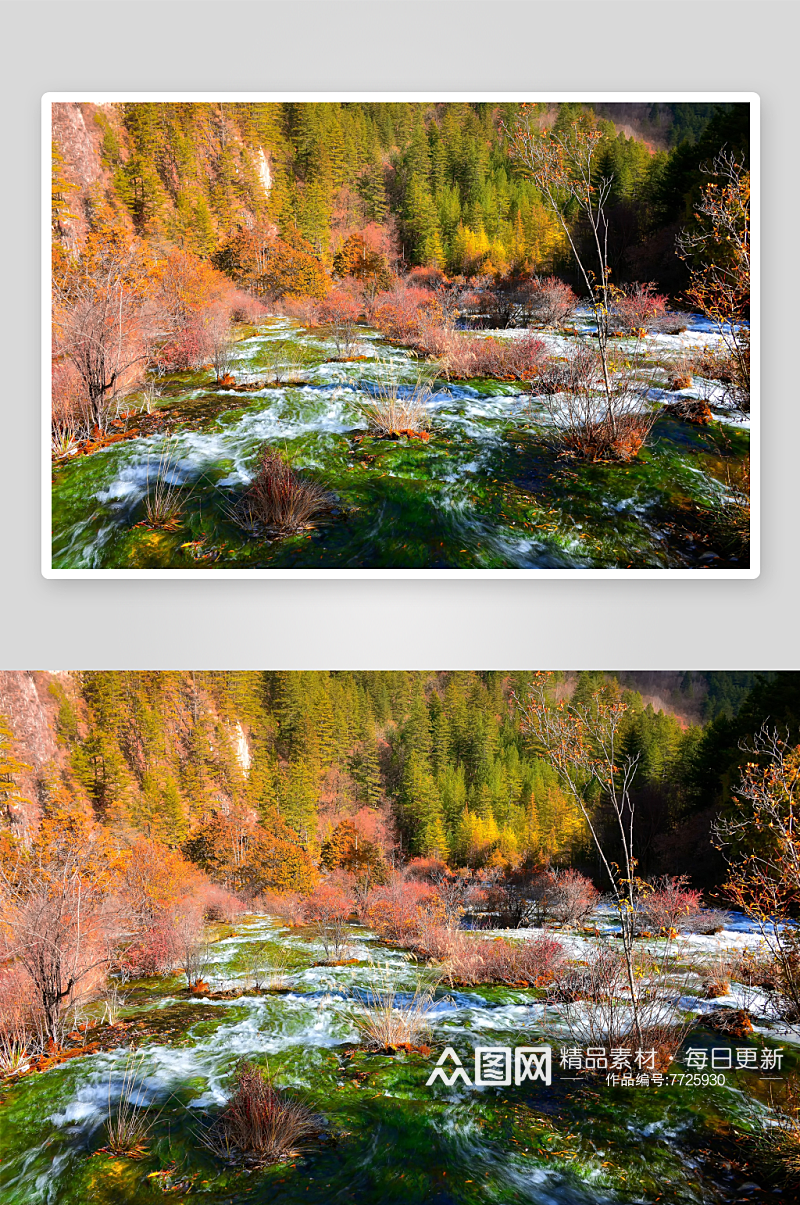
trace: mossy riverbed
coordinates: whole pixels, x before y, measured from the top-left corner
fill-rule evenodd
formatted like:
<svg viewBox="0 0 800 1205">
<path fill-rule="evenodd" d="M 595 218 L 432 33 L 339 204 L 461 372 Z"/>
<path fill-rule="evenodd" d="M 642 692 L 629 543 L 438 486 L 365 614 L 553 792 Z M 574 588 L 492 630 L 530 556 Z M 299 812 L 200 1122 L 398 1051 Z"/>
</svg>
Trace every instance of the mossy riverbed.
<svg viewBox="0 0 800 1205">
<path fill-rule="evenodd" d="M 53 567 L 60 569 L 394 569 L 747 568 L 747 552 L 732 542 L 721 517 L 726 499 L 748 460 L 749 431 L 720 411 L 711 423 L 701 427 L 661 413 L 644 448 L 628 464 L 588 463 L 562 458 L 547 442 L 547 410 L 525 384 L 493 381 L 434 382 L 430 439 L 382 440 L 369 435 L 357 407 L 388 371 L 410 384 L 418 371 L 412 357 L 364 328 L 356 360 L 337 362 L 332 342 L 288 319 L 273 319 L 239 340 L 234 375 L 237 383 L 263 386 L 247 392 L 216 385 L 211 369 L 164 378 L 153 414 L 121 424 L 141 434 L 53 463 Z M 232 520 L 232 509 L 255 471 L 259 449 L 268 443 L 334 495 L 334 510 L 310 530 L 282 539 L 247 533 Z M 161 474 L 179 498 L 178 515 L 167 528 L 149 524 L 145 504 Z M 302 368 L 278 383 L 266 381 L 270 347 L 278 343 Z"/>
<path fill-rule="evenodd" d="M 436 985 L 430 968 L 414 963 L 357 927 L 351 934 L 350 966 L 321 966 L 322 948 L 305 934 L 278 928 L 267 917 L 250 915 L 214 943 L 209 993 L 193 998 L 179 978 L 138 982 L 131 990 L 121 1018 L 127 1027 L 115 1045 L 0 1085 L 0 1200 L 6 1205 L 146 1205 L 163 1200 L 201 1199 L 216 1204 L 339 1202 L 477 1205 L 656 1202 L 707 1205 L 778 1199 L 748 1169 L 735 1128 L 746 1124 L 747 1102 L 767 1094 L 757 1072 L 728 1072 L 717 1085 L 615 1087 L 560 1070 L 556 1043 L 552 1083 L 490 1088 L 426 1083 L 437 1058 L 449 1045 L 470 1069 L 475 1046 L 537 1045 L 545 1041 L 542 992 L 498 987 L 453 991 Z M 237 1063 L 244 1057 L 268 1065 L 273 1081 L 301 1097 L 320 1119 L 320 1135 L 301 1155 L 258 1171 L 218 1159 L 202 1144 L 202 1131 L 227 1098 Z M 371 1054 L 361 1047 L 355 1020 L 376 990 L 389 985 L 399 993 L 434 987 L 429 1057 L 422 1053 Z M 123 1158 L 106 1151 L 105 1117 L 117 1106 L 132 1046 L 142 1059 L 135 1103 L 148 1107 L 153 1126 L 139 1158 Z M 245 971 L 254 949 L 262 962 L 282 950 L 283 990 L 253 991 Z M 690 1044 L 720 1045 L 720 1036 L 694 1032 Z M 790 1050 L 783 1070 L 798 1068 Z M 244 993 L 221 999 L 223 988 Z"/>
</svg>

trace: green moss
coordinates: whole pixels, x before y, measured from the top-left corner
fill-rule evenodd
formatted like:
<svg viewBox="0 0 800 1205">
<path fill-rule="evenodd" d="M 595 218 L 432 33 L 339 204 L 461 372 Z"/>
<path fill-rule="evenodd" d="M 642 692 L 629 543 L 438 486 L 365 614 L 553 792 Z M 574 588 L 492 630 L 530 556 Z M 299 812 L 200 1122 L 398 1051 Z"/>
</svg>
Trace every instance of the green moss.
<svg viewBox="0 0 800 1205">
<path fill-rule="evenodd" d="M 167 379 L 160 411 L 174 444 L 174 454 L 189 471 L 179 526 L 171 532 L 144 527 L 143 485 L 149 461 L 154 473 L 165 435 L 133 440 L 58 465 L 54 471 L 54 563 L 57 567 L 162 568 L 328 568 L 674 567 L 722 567 L 742 565 L 713 518 L 713 508 L 747 460 L 748 433 L 715 423 L 704 429 L 661 415 L 644 450 L 629 464 L 589 464 L 560 457 L 542 441 L 534 420 L 520 409 L 520 388 L 508 383 L 472 380 L 466 388 L 447 384 L 437 397 L 429 440 L 378 440 L 365 435 L 355 405 L 356 393 L 384 371 L 379 361 L 336 365 L 322 363 L 323 344 L 295 330 L 291 340 L 315 357 L 309 385 L 238 394 L 215 390 L 208 374 L 175 374 Z M 324 484 L 336 497 L 334 513 L 308 532 L 282 539 L 254 538 L 231 521 L 231 511 L 264 442 L 279 446 L 296 466 Z M 416 369 L 403 353 L 387 352 L 411 381 Z M 251 339 L 249 367 L 258 361 L 259 343 Z M 264 341 L 284 336 L 285 327 L 277 327 Z M 372 339 L 373 350 L 386 354 L 386 345 Z"/>
</svg>

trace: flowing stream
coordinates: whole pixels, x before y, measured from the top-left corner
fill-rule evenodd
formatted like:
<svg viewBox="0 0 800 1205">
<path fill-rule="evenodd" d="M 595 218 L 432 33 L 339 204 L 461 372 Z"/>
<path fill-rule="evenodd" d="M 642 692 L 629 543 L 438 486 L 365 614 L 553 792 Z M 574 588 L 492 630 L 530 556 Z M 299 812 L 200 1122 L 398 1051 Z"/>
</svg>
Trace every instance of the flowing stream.
<svg viewBox="0 0 800 1205">
<path fill-rule="evenodd" d="M 288 319 L 272 319 L 237 343 L 236 385 L 264 384 L 270 349 L 277 344 L 306 359 L 296 384 L 272 382 L 250 393 L 217 386 L 210 370 L 165 377 L 155 413 L 126 423 L 143 433 L 95 451 L 58 460 L 53 471 L 53 567 L 62 569 L 345 568 L 704 568 L 747 567 L 741 552 L 733 551 L 711 522 L 748 455 L 749 425 L 717 407 L 714 422 L 702 428 L 663 413 L 643 450 L 629 464 L 585 463 L 561 459 L 543 438 L 552 422 L 543 403 L 519 384 L 485 380 L 435 383 L 431 406 L 431 439 L 380 440 L 370 436 L 355 403 L 374 394 L 377 383 L 390 372 L 409 389 L 418 371 L 411 355 L 363 329 L 356 361 L 336 361 L 334 344 Z M 335 497 L 334 511 L 312 531 L 281 539 L 254 538 L 231 520 L 231 509 L 255 472 L 259 449 L 266 444 L 285 452 L 293 465 L 321 482 Z M 180 500 L 180 515 L 170 529 L 149 525 L 144 505 L 160 480 L 172 486 Z M 699 321 L 683 336 L 656 336 L 648 346 L 652 361 L 715 339 Z M 577 337 L 543 336 L 556 355 Z M 650 390 L 653 407 L 682 395 Z M 520 332 L 493 332 L 498 337 L 513 337 Z"/>
<path fill-rule="evenodd" d="M 203 1199 L 211 1205 L 312 1202 L 419 1203 L 574 1205 L 581 1203 L 655 1202 L 706 1205 L 773 1200 L 735 1168 L 736 1143 L 730 1128 L 763 1093 L 757 1072 L 729 1072 L 721 1086 L 612 1087 L 559 1070 L 556 1039 L 552 1086 L 531 1083 L 503 1088 L 479 1088 L 462 1083 L 425 1085 L 440 1051 L 450 1045 L 470 1071 L 476 1046 L 519 1046 L 553 1042 L 553 1010 L 535 989 L 484 988 L 458 992 L 436 985 L 428 971 L 358 927 L 350 934 L 349 965 L 322 966 L 323 948 L 305 933 L 283 929 L 265 916 L 247 915 L 231 927 L 217 927 L 207 995 L 191 996 L 179 978 L 133 983 L 123 1013 L 123 1044 L 72 1059 L 43 1072 L 0 1082 L 0 1200 L 6 1205 L 142 1205 L 163 1200 Z M 301 1095 L 322 1120 L 322 1135 L 302 1155 L 258 1172 L 221 1162 L 202 1143 L 203 1129 L 228 1097 L 237 1063 L 245 1057 L 267 1062 L 274 1081 Z M 357 1024 L 375 992 L 391 986 L 401 1004 L 418 988 L 432 987 L 430 1053 L 369 1054 L 359 1046 Z M 139 1158 L 118 1157 L 106 1151 L 105 1119 L 117 1106 L 134 1046 L 140 1060 L 132 1102 L 148 1109 L 153 1126 Z M 283 960 L 286 981 L 282 990 L 258 993 L 250 986 L 254 954 L 260 965 Z M 699 1031 L 691 1044 L 719 1045 L 721 1039 Z M 219 999 L 220 990 L 244 988 L 242 996 Z M 763 1033 L 751 1040 L 763 1048 Z"/>
</svg>

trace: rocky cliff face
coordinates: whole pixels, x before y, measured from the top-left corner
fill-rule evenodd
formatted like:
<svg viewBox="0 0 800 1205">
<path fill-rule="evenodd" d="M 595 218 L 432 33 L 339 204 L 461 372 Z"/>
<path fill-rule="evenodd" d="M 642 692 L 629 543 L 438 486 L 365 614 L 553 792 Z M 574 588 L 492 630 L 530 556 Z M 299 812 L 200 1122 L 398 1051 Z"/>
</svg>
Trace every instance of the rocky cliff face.
<svg viewBox="0 0 800 1205">
<path fill-rule="evenodd" d="M 123 134 L 121 123 L 113 104 L 99 106 L 86 102 L 60 102 L 52 105 L 52 139 L 63 158 L 62 175 L 74 188 L 69 197 L 70 217 L 62 222 L 72 240 L 80 242 L 86 233 L 86 204 L 92 188 L 109 189 L 112 183 L 111 173 L 104 167 L 101 156 L 102 130 L 95 120 L 95 114 L 102 112 L 111 126 Z"/>
<path fill-rule="evenodd" d="M 0 713 L 6 717 L 15 736 L 14 756 L 29 768 L 17 777 L 17 786 L 25 802 L 13 806 L 11 818 L 14 823 L 24 828 L 36 820 L 39 810 L 39 791 L 41 780 L 48 767 L 62 768 L 66 760 L 66 750 L 57 742 L 58 701 L 50 689 L 51 683 L 58 682 L 66 692 L 72 693 L 73 687 L 70 674 L 65 672 L 53 673 L 42 671 L 0 671 Z"/>
<path fill-rule="evenodd" d="M 69 680 L 69 674 L 63 673 L 56 674 L 36 671 L 0 671 L 0 711 L 9 719 L 18 744 L 18 756 L 40 772 L 49 761 L 58 761 L 60 752 L 55 736 L 58 707 L 57 701 L 49 689 L 50 683 L 57 680 Z"/>
</svg>

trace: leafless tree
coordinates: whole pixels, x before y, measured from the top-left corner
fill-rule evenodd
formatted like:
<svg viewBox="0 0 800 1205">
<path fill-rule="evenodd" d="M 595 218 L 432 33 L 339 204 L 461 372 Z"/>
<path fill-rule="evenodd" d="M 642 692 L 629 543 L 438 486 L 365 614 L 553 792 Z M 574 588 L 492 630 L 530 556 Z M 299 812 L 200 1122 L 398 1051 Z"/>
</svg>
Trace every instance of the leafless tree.
<svg viewBox="0 0 800 1205">
<path fill-rule="evenodd" d="M 636 1036 L 641 1040 L 642 1032 L 634 959 L 635 922 L 638 887 L 634 849 L 634 826 L 635 808 L 632 789 L 639 763 L 639 754 L 626 754 L 622 746 L 622 728 L 627 708 L 625 704 L 596 692 L 588 703 L 574 705 L 563 701 L 553 707 L 546 697 L 547 674 L 538 676 L 528 697 L 518 701 L 522 729 L 557 773 L 562 785 L 580 811 L 607 876 L 620 924 L 620 931 Z M 598 791 L 610 807 L 614 817 L 621 856 L 621 865 L 613 856 L 599 827 L 590 797 Z"/>
<path fill-rule="evenodd" d="M 148 289 L 146 264 L 137 249 L 113 246 L 107 248 L 71 277 L 68 287 L 55 284 L 53 326 L 55 355 L 71 361 L 78 373 L 86 393 L 87 422 L 103 431 L 111 410 L 117 401 L 134 387 L 162 330 L 162 316 Z"/>
<path fill-rule="evenodd" d="M 610 316 L 614 294 L 608 263 L 608 220 L 605 209 L 614 178 L 598 174 L 598 159 L 602 133 L 586 119 L 573 122 L 567 130 L 560 133 L 538 130 L 529 105 L 523 107 L 515 125 L 508 131 L 511 157 L 525 169 L 558 219 L 568 241 L 587 293 L 594 320 L 600 375 L 595 404 L 601 403 L 612 444 L 621 433 L 624 444 L 628 444 L 626 428 L 630 426 L 631 392 L 629 386 L 621 393 L 615 381 L 609 349 L 611 330 Z M 572 201 L 589 230 L 592 254 L 585 259 L 564 213 L 566 203 Z M 646 389 L 637 391 L 637 408 L 641 413 L 647 409 Z M 639 342 L 627 359 L 633 364 L 641 361 L 641 348 Z M 627 446 L 623 451 L 623 459 L 630 454 Z"/>
<path fill-rule="evenodd" d="M 212 358 L 217 381 L 221 381 L 229 374 L 235 360 L 234 347 L 231 329 L 230 321 L 226 313 L 221 310 L 214 310 L 205 323 L 210 342 Z"/>
<path fill-rule="evenodd" d="M 0 898 L 4 909 L 0 934 L 6 955 L 24 970 L 33 985 L 41 1007 L 46 1035 L 56 1046 L 60 1045 L 65 1013 L 97 989 L 114 954 L 115 940 L 120 934 L 121 910 L 116 900 L 87 869 L 80 852 L 66 850 L 59 858 L 46 858 L 22 850 L 14 866 L 0 865 Z"/>
</svg>

